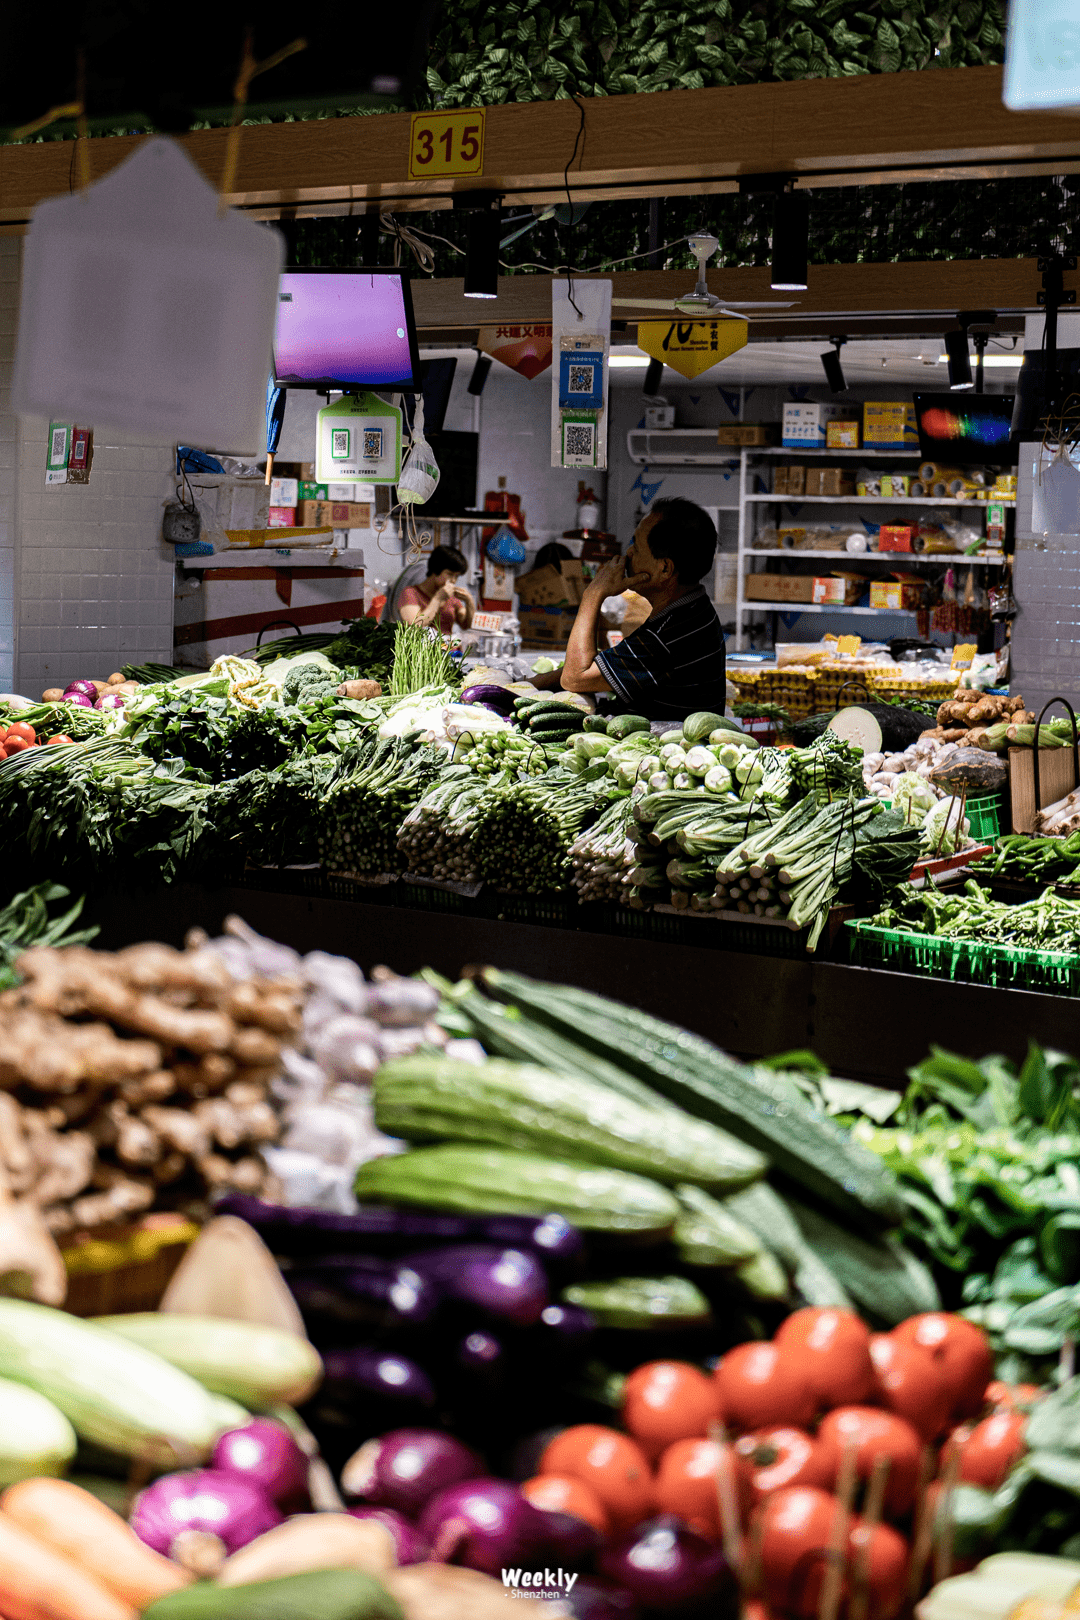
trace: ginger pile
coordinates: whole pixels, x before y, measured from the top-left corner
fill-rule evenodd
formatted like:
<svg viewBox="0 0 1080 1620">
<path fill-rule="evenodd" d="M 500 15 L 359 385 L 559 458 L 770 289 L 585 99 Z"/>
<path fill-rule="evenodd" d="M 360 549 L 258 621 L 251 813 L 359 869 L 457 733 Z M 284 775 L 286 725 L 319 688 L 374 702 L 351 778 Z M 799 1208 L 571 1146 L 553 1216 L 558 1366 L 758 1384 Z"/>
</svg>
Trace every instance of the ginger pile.
<svg viewBox="0 0 1080 1620">
<path fill-rule="evenodd" d="M 1011 696 L 985 694 L 974 691 L 960 691 L 956 699 L 942 703 L 937 712 L 937 728 L 922 734 L 940 742 L 957 743 L 963 746 L 978 746 L 984 733 L 997 723 L 1004 721 L 1030 724 L 1034 722 L 1034 714 L 1026 710 L 1021 695 Z"/>
<path fill-rule="evenodd" d="M 301 1028 L 302 987 L 298 980 L 277 975 L 236 979 L 220 956 L 197 949 L 178 951 L 160 944 L 142 944 L 114 953 L 84 948 L 32 947 L 16 960 L 21 985 L 0 995 L 7 1040 L 0 1057 L 0 1191 L 36 1208 L 55 1237 L 125 1222 L 155 1207 L 206 1213 L 208 1196 L 221 1191 L 267 1192 L 270 1174 L 258 1149 L 279 1139 L 280 1124 L 268 1092 L 280 1069 L 282 1049 Z"/>
</svg>

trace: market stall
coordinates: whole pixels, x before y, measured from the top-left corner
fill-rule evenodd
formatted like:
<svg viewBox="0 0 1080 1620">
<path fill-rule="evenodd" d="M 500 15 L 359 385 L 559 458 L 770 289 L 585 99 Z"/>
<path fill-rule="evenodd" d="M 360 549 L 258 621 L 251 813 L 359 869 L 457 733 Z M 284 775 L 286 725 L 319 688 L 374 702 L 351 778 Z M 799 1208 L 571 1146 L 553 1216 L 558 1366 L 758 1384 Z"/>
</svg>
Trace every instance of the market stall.
<svg viewBox="0 0 1080 1620">
<path fill-rule="evenodd" d="M 341 1616 L 401 1620 L 505 1614 L 523 1590 L 578 1620 L 728 1613 L 782 1620 L 953 1613 L 972 1587 L 1002 1620 L 1027 1596 L 1063 1608 L 1076 1585 L 1075 1381 L 1068 1366 L 1080 1265 L 1071 1220 L 1077 1062 L 1034 1046 L 1023 1064 L 931 1054 L 901 1093 L 834 1079 L 804 1051 L 748 1066 L 664 1020 L 582 989 L 493 968 L 453 981 L 430 970 L 407 980 L 316 948 L 299 954 L 231 918 L 221 936 L 194 928 L 180 950 L 146 942 L 112 954 L 88 945 L 50 891 L 0 919 L 8 966 L 4 1234 L 21 1297 L 0 1293 L 3 1606 L 48 1617 Z M 48 1022 L 50 1064 L 18 1028 Z"/>
</svg>

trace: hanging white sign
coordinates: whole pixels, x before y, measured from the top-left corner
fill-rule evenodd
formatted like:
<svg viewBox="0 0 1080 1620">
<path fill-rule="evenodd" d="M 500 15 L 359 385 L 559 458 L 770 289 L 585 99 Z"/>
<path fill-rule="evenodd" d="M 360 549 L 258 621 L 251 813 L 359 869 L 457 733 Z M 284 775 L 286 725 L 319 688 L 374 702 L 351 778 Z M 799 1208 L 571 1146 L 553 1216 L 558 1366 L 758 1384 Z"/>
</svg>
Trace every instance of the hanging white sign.
<svg viewBox="0 0 1080 1620">
<path fill-rule="evenodd" d="M 1080 106 L 1080 14 L 1074 0 L 1012 0 L 1009 9 L 1003 94 L 1004 105 L 1012 110 L 1032 110 Z"/>
<path fill-rule="evenodd" d="M 16 412 L 80 421 L 146 439 L 209 446 L 225 452 L 255 452 L 265 447 L 265 397 L 284 248 L 281 234 L 230 211 L 219 216 L 218 195 L 174 140 L 150 137 L 122 164 L 85 191 L 45 201 L 34 210 L 24 249 L 19 325 L 12 396 Z"/>
</svg>

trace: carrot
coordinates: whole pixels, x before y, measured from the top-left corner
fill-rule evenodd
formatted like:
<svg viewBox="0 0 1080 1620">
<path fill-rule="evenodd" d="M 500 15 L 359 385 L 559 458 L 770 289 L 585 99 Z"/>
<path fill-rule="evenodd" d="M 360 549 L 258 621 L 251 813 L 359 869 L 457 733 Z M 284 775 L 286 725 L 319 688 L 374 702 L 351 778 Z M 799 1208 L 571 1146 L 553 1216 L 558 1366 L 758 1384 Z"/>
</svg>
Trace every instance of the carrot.
<svg viewBox="0 0 1080 1620">
<path fill-rule="evenodd" d="M 91 1574 L 0 1512 L 0 1611 L 7 1620 L 137 1620 L 137 1611 L 105 1587 Z"/>
<path fill-rule="evenodd" d="M 125 1604 L 139 1611 L 190 1582 L 191 1576 L 181 1567 L 144 1545 L 119 1515 L 87 1491 L 68 1481 L 47 1476 L 19 1481 L 0 1494 L 0 1520 L 9 1521 L 73 1563 L 119 1601 L 111 1611 L 118 1617 Z M 0 1588 L 0 1613 L 7 1613 L 4 1591 Z"/>
</svg>

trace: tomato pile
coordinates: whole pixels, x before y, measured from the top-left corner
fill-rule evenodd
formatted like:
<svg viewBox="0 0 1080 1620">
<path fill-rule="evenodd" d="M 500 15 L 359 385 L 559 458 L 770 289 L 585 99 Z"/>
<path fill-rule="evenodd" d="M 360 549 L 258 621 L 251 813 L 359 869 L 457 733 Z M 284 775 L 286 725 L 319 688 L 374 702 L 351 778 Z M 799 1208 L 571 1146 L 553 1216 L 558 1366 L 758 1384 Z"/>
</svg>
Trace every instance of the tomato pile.
<svg viewBox="0 0 1080 1620">
<path fill-rule="evenodd" d="M 17 753 L 40 745 L 35 728 L 28 723 L 18 721 L 7 727 L 0 726 L 0 761 L 8 758 Z M 48 745 L 70 743 L 73 739 L 65 734 L 56 734 L 47 739 Z"/>
<path fill-rule="evenodd" d="M 591 1424 L 564 1430 L 543 1451 L 537 1476 L 522 1488 L 536 1505 L 580 1517 L 605 1534 L 616 1533 L 655 1514 L 669 1515 L 738 1558 L 745 1590 L 759 1616 L 815 1620 L 832 1566 L 833 1613 L 892 1620 L 924 1575 L 942 1492 L 963 1481 L 995 1491 L 1025 1450 L 1026 1410 L 1041 1391 L 992 1382 L 992 1353 L 983 1331 L 956 1314 L 928 1313 L 910 1318 L 889 1333 L 874 1334 L 856 1315 L 839 1309 L 806 1308 L 786 1319 L 771 1342 L 742 1343 L 723 1356 L 711 1374 L 685 1362 L 651 1361 L 628 1375 L 623 1392 L 623 1432 Z"/>
</svg>

